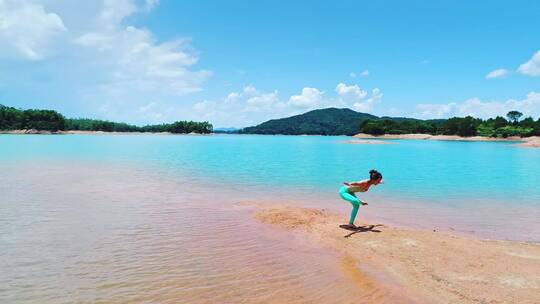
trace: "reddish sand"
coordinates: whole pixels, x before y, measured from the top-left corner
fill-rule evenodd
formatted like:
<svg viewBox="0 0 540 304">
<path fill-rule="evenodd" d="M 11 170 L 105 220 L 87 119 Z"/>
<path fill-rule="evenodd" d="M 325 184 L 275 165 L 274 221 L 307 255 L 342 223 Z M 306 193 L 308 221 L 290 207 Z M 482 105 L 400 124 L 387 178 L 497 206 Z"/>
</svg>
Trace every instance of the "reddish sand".
<svg viewBox="0 0 540 304">
<path fill-rule="evenodd" d="M 277 208 L 260 208 L 255 214 L 255 218 L 263 223 L 275 225 L 289 231 L 299 231 L 307 234 L 326 246 L 338 251 L 343 255 L 342 266 L 344 273 L 363 288 L 372 291 L 372 303 L 393 303 L 398 295 L 402 303 L 540 303 L 540 245 L 536 244 L 504 241 L 474 239 L 443 233 L 431 231 L 398 229 L 383 225 L 368 226 L 356 232 L 343 229 L 338 226 L 344 222 L 344 217 L 323 210 L 292 207 L 279 207 Z"/>
</svg>

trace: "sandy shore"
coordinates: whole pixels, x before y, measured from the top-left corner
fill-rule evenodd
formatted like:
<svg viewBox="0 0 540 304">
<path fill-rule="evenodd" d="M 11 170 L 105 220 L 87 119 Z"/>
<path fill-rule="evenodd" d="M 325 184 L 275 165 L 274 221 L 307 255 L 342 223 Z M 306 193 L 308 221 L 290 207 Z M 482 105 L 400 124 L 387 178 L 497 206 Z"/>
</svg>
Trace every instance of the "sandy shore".
<svg viewBox="0 0 540 304">
<path fill-rule="evenodd" d="M 370 145 L 373 144 L 378 145 L 383 144 L 395 144 L 397 143 L 388 141 L 380 140 L 374 140 L 364 139 L 361 139 L 357 140 L 352 140 L 344 141 L 345 143 L 352 144 L 366 144 Z"/>
<path fill-rule="evenodd" d="M 314 238 L 324 246 L 340 253 L 343 258 L 340 266 L 347 276 L 372 294 L 373 303 L 391 303 L 398 297 L 401 303 L 540 303 L 540 244 L 474 239 L 433 231 L 397 229 L 384 225 L 367 226 L 359 231 L 349 231 L 338 227 L 344 222 L 344 217 L 323 210 L 292 207 L 259 208 L 254 215 L 256 219 L 263 223 L 275 225 L 287 231 L 304 233 Z"/>
<path fill-rule="evenodd" d="M 518 146 L 525 147 L 529 147 L 540 148 L 540 137 L 536 136 L 532 137 L 526 138 L 524 142 L 519 144 L 516 145 Z"/>
<path fill-rule="evenodd" d="M 498 138 L 477 136 L 469 137 L 463 137 L 455 135 L 440 135 L 418 134 L 397 134 L 393 135 L 391 134 L 387 134 L 379 136 L 375 136 L 368 134 L 360 133 L 353 136 L 354 138 L 367 139 L 404 139 L 427 140 L 432 140 L 455 141 L 506 141 L 508 142 L 525 141 L 528 139 L 518 137 Z"/>
</svg>

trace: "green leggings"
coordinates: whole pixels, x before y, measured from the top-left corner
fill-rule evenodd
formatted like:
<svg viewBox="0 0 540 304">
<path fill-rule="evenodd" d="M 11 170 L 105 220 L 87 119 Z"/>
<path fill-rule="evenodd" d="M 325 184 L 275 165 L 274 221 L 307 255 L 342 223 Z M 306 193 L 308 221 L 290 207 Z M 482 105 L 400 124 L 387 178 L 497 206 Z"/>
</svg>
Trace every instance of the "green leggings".
<svg viewBox="0 0 540 304">
<path fill-rule="evenodd" d="M 344 186 L 340 188 L 339 193 L 341 198 L 351 203 L 353 207 L 350 217 L 349 224 L 353 225 L 354 223 L 355 218 L 358 212 L 359 207 L 362 202 L 358 199 L 354 193 L 349 193 L 347 188 L 348 187 Z"/>
</svg>

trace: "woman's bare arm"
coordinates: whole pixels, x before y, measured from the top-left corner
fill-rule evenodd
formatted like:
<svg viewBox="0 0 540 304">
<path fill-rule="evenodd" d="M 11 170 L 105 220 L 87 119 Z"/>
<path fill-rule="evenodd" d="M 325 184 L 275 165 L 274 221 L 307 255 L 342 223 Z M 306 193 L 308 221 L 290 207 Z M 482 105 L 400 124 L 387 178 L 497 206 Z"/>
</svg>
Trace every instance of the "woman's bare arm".
<svg viewBox="0 0 540 304">
<path fill-rule="evenodd" d="M 370 181 L 366 180 L 361 180 L 363 181 L 348 183 L 348 185 L 355 186 L 361 186 L 365 185 Z"/>
</svg>

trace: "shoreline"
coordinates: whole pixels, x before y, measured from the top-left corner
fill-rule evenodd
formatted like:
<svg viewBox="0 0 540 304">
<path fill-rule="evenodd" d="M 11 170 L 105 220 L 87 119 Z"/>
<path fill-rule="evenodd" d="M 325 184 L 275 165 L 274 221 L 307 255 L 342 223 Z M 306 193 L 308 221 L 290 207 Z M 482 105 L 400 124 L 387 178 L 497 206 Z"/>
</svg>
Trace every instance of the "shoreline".
<svg viewBox="0 0 540 304">
<path fill-rule="evenodd" d="M 352 144 L 363 143 L 360 141 L 370 140 L 372 144 L 374 140 L 424 140 L 447 141 L 485 142 L 503 142 L 514 143 L 515 146 L 524 147 L 540 148 L 540 136 L 522 137 L 524 138 L 515 136 L 504 138 L 498 138 L 481 136 L 463 137 L 456 135 L 441 135 L 419 134 L 388 134 L 376 136 L 364 133 L 360 133 L 352 136 L 354 139 L 347 142 Z"/>
<path fill-rule="evenodd" d="M 203 136 L 208 135 L 213 135 L 214 133 L 205 134 L 192 132 L 190 133 L 182 133 L 160 132 L 118 132 L 114 131 L 110 132 L 102 131 L 84 131 L 78 130 L 56 131 L 39 130 L 31 129 L 23 129 L 21 130 L 0 130 L 0 134 L 15 135 L 199 135 Z"/>
<path fill-rule="evenodd" d="M 422 140 L 429 140 L 452 141 L 485 141 L 492 142 L 490 141 L 513 142 L 526 142 L 528 138 L 515 137 L 499 138 L 480 136 L 464 137 L 456 135 L 441 135 L 419 134 L 387 134 L 375 136 L 373 135 L 363 133 L 359 133 L 351 137 L 361 139 L 399 139 Z"/>
<path fill-rule="evenodd" d="M 359 133 L 350 137 L 354 138 L 343 142 L 350 144 L 391 144 L 393 143 L 381 141 L 382 140 L 425 140 L 448 141 L 486 142 L 502 142 L 515 143 L 514 146 L 523 147 L 540 148 L 540 136 L 534 136 L 522 138 L 518 137 L 496 138 L 479 136 L 467 137 L 463 137 L 455 135 L 440 135 L 418 134 L 388 134 L 376 136 L 363 133 Z M 0 134 L 11 135 L 186 135 L 209 136 L 222 133 L 210 133 L 206 134 L 193 132 L 189 133 L 153 132 L 120 132 L 88 131 L 72 130 L 64 131 L 52 131 L 29 129 L 24 129 L 20 130 L 0 130 Z M 289 135 L 292 136 L 325 136 L 323 135 Z M 252 134 L 244 134 L 247 135 L 254 135 Z"/>
<path fill-rule="evenodd" d="M 321 209 L 311 209 L 285 206 L 283 207 L 260 207 L 252 214 L 256 220 L 286 232 L 306 234 L 322 244 L 321 250 L 334 250 L 342 256 L 342 265 L 344 274 L 364 278 L 358 284 L 364 286 L 366 280 L 374 282 L 373 290 L 380 295 L 398 292 L 413 302 L 444 303 L 471 303 L 476 302 L 497 303 L 501 302 L 536 303 L 540 301 L 540 244 L 523 242 L 483 239 L 444 232 L 417 229 L 397 228 L 384 224 L 369 225 L 358 231 L 350 231 L 339 228 L 343 221 L 343 216 Z"/>
</svg>

